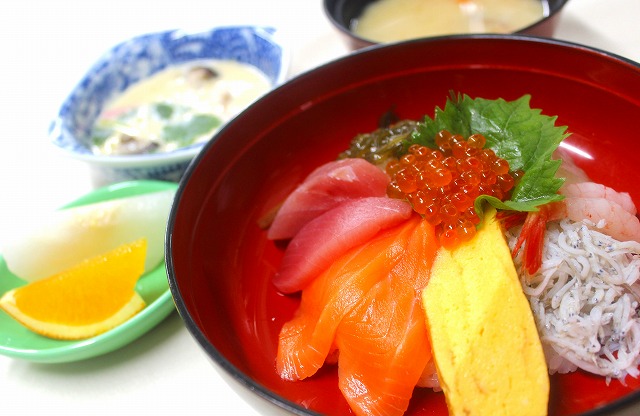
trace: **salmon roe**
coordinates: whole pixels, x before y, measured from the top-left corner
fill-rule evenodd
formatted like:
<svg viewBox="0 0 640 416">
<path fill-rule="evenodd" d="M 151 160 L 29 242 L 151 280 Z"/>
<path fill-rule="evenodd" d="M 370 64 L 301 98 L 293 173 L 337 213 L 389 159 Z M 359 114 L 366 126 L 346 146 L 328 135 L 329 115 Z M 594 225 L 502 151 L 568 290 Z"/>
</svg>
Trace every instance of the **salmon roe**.
<svg viewBox="0 0 640 416">
<path fill-rule="evenodd" d="M 387 164 L 386 171 L 392 180 L 388 186 L 387 193 L 389 197 L 408 200 L 412 205 L 414 210 L 435 227 L 441 243 L 445 248 L 452 248 L 463 242 L 470 240 L 476 234 L 476 226 L 480 220 L 474 208 L 474 201 L 478 195 L 488 195 L 503 200 L 507 199 L 520 172 L 510 173 L 509 162 L 496 156 L 493 150 L 484 148 L 486 141 L 484 135 L 474 134 L 466 138 L 442 130 L 435 136 L 436 150 L 417 144 L 410 145 L 407 154 Z"/>
</svg>

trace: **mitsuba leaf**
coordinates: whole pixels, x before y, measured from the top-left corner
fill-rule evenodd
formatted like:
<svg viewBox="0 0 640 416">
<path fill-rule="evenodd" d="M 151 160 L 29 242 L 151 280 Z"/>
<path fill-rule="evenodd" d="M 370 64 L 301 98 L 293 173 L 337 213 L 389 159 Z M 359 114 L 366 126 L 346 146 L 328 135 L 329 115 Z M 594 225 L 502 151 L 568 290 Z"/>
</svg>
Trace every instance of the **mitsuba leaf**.
<svg viewBox="0 0 640 416">
<path fill-rule="evenodd" d="M 205 114 L 198 114 L 188 121 L 164 126 L 163 131 L 163 138 L 167 141 L 174 141 L 178 142 L 183 146 L 190 144 L 199 136 L 206 134 L 221 124 L 221 120 L 214 116 Z"/>
<path fill-rule="evenodd" d="M 154 109 L 160 118 L 161 118 L 165 120 L 169 120 L 172 116 L 174 112 L 174 108 L 172 105 L 165 103 L 157 103 L 154 105 Z"/>
<path fill-rule="evenodd" d="M 562 161 L 552 159 L 552 154 L 563 140 L 567 137 L 566 128 L 555 126 L 556 118 L 541 114 L 541 110 L 530 108 L 530 95 L 525 95 L 513 101 L 498 99 L 492 100 L 480 98 L 473 99 L 466 95 L 457 95 L 448 99 L 443 109 L 436 107 L 433 119 L 427 116 L 418 125 L 417 130 L 411 135 L 410 143 L 417 143 L 436 149 L 435 136 L 439 131 L 444 130 L 467 137 L 472 134 L 477 133 L 483 134 L 487 141 L 485 147 L 491 148 L 500 157 L 508 161 L 511 171 L 521 170 L 526 173 L 518 182 L 512 192 L 510 200 L 502 202 L 497 199 L 486 195 L 478 197 L 475 203 L 476 211 L 482 217 L 482 206 L 486 202 L 500 209 L 522 211 L 536 211 L 540 205 L 560 200 L 564 197 L 557 193 L 565 180 L 554 176 Z"/>
</svg>

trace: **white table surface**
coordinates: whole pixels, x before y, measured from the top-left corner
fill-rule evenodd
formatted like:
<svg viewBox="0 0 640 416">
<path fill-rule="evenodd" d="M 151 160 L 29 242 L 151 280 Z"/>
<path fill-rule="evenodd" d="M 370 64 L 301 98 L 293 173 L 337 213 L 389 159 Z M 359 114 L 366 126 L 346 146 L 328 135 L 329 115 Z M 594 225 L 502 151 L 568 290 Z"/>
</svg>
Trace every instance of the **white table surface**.
<svg viewBox="0 0 640 416">
<path fill-rule="evenodd" d="M 87 166 L 55 153 L 47 138 L 47 128 L 59 105 L 85 71 L 105 50 L 129 37 L 146 32 L 177 28 L 197 28 L 233 24 L 262 24 L 275 26 L 292 49 L 291 76 L 348 53 L 347 49 L 324 15 L 320 0 L 211 0 L 151 1 L 33 0 L 3 2 L 0 6 L 0 188 L 0 243 L 6 233 L 13 232 L 35 215 L 55 208 L 91 189 Z M 163 323 L 135 342 L 113 353 L 85 361 L 65 364 L 37 364 L 0 356 L 0 414 L 18 414 L 78 415 L 93 414 L 237 414 L 248 415 L 259 414 L 229 387 L 209 361 L 174 312 Z M 640 62 L 640 0 L 571 0 L 565 8 L 555 37 L 600 48 Z"/>
</svg>

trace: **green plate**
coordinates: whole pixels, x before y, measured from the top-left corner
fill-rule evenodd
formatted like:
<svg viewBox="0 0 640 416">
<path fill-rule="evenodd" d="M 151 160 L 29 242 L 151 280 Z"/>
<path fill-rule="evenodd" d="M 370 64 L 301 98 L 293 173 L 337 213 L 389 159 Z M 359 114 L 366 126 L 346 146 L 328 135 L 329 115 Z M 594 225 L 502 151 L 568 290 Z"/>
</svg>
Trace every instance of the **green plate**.
<svg viewBox="0 0 640 416">
<path fill-rule="evenodd" d="M 142 276 L 137 283 L 136 289 L 148 306 L 126 322 L 111 330 L 92 338 L 76 341 L 65 341 L 52 339 L 38 335 L 23 326 L 3 311 L 0 311 L 0 354 L 15 358 L 45 363 L 56 363 L 83 360 L 113 351 L 131 342 L 144 334 L 158 324 L 174 310 L 174 304 L 169 290 L 164 261 L 157 268 Z M 104 201 L 106 200 L 177 188 L 177 184 L 168 182 L 141 180 L 119 183 L 98 189 L 64 206 L 64 208 Z M 5 260 L 0 256 L 0 294 L 26 283 L 11 273 L 8 269 Z"/>
</svg>

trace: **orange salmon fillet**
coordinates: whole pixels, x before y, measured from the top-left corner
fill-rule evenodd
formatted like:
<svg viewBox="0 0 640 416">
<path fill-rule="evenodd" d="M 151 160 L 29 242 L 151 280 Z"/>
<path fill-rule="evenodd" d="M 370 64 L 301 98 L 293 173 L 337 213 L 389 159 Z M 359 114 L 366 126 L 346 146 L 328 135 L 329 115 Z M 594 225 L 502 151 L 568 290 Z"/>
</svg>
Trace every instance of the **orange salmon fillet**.
<svg viewBox="0 0 640 416">
<path fill-rule="evenodd" d="M 421 298 L 421 293 L 428 281 L 430 271 L 438 247 L 433 229 L 426 221 L 421 221 L 411 236 L 407 249 L 396 266 L 372 288 L 357 306 L 341 322 L 336 333 L 336 343 L 339 350 L 339 388 L 357 415 L 401 415 L 406 411 L 414 389 L 426 365 L 431 360 L 431 351 Z"/>
<path fill-rule="evenodd" d="M 415 215 L 402 224 L 383 231 L 370 241 L 348 252 L 303 290 L 300 306 L 293 319 L 284 325 L 280 334 L 276 366 L 281 378 L 288 380 L 301 380 L 315 374 L 334 350 L 338 349 L 338 365 L 339 387 L 356 415 L 402 415 L 407 408 L 414 388 L 432 355 L 421 305 L 421 291 L 426 285 L 438 246 L 433 227 Z"/>
<path fill-rule="evenodd" d="M 364 296 L 371 287 L 384 276 L 386 264 L 397 264 L 406 246 L 409 237 L 416 223 L 411 221 L 389 229 L 367 243 L 353 249 L 341 257 L 302 291 L 301 303 L 293 319 L 285 324 L 280 332 L 277 359 L 277 370 L 281 377 L 288 380 L 301 380 L 314 374 L 322 366 L 334 343 L 335 332 L 340 321 Z"/>
</svg>

